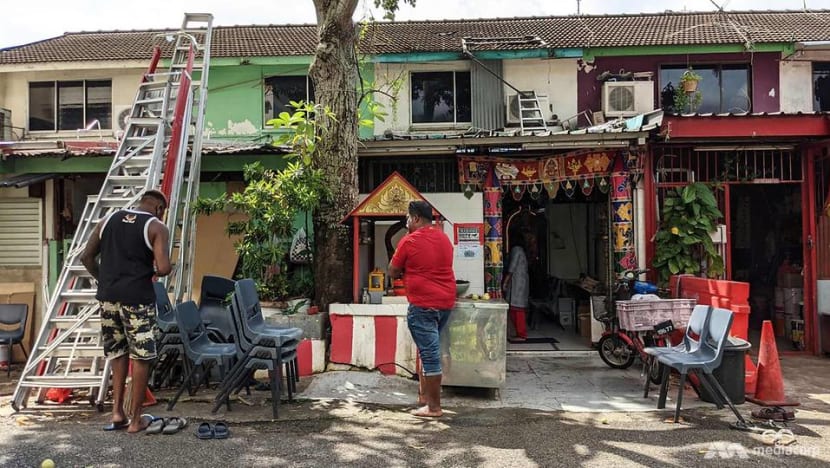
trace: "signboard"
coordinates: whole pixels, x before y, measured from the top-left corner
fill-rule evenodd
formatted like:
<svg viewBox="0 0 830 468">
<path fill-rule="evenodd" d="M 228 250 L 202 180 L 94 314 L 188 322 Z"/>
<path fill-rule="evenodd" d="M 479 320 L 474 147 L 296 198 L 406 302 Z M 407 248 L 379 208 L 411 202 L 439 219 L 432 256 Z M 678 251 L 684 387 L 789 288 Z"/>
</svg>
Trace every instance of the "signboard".
<svg viewBox="0 0 830 468">
<path fill-rule="evenodd" d="M 456 223 L 454 226 L 454 240 L 456 245 L 463 244 L 475 244 L 484 245 L 484 227 L 483 223 Z"/>
</svg>

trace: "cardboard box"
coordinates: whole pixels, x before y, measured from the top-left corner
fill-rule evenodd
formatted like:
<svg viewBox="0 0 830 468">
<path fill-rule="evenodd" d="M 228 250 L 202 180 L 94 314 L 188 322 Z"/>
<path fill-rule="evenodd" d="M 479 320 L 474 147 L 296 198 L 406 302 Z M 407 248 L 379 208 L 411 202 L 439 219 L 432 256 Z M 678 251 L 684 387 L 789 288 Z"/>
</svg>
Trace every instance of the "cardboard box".
<svg viewBox="0 0 830 468">
<path fill-rule="evenodd" d="M 581 337 L 587 339 L 591 339 L 591 319 L 590 314 L 579 314 L 579 329 Z"/>
<path fill-rule="evenodd" d="M 0 283 L 0 304 L 26 304 L 28 307 L 28 313 L 25 328 L 23 343 L 27 350 L 31 355 L 32 344 L 35 338 L 34 334 L 35 332 L 35 283 Z M 25 362 L 26 358 L 18 345 L 15 345 L 12 349 L 12 361 L 16 363 Z"/>
</svg>

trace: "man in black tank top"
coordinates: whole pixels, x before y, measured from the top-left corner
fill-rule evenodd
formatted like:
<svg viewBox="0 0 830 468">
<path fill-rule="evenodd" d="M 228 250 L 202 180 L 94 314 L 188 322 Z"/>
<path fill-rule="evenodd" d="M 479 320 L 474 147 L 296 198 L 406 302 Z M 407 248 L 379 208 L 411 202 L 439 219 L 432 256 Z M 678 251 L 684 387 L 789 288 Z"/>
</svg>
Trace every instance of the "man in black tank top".
<svg viewBox="0 0 830 468">
<path fill-rule="evenodd" d="M 151 421 L 143 420 L 140 415 L 146 391 L 152 361 L 157 357 L 155 340 L 156 314 L 153 276 L 164 276 L 170 273 L 171 266 L 168 254 L 169 232 L 161 220 L 168 204 L 164 194 L 156 190 L 148 190 L 142 196 L 139 206 L 135 209 L 119 210 L 101 220 L 87 242 L 81 261 L 98 283 L 96 298 L 101 302 L 102 334 L 105 354 L 112 364 L 113 406 L 112 422 L 104 430 L 126 429 L 130 433 L 142 431 Z M 132 360 L 132 377 L 130 418 L 124 414 L 123 403 L 125 384 L 130 362 Z"/>
</svg>

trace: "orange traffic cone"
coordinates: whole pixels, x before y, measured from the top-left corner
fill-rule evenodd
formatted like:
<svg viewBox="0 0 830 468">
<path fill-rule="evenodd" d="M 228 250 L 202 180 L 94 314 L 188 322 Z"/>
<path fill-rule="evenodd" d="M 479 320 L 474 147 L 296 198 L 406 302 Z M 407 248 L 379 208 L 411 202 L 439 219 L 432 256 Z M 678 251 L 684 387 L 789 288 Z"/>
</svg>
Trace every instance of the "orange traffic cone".
<svg viewBox="0 0 830 468">
<path fill-rule="evenodd" d="M 144 407 L 152 406 L 157 404 L 157 402 L 153 394 L 148 387 L 146 390 L 145 397 L 144 401 L 142 405 Z"/>
<path fill-rule="evenodd" d="M 797 406 L 799 403 L 786 400 L 781 369 L 771 320 L 763 321 L 756 376 L 757 382 L 754 396 L 748 400 L 762 406 Z"/>
</svg>

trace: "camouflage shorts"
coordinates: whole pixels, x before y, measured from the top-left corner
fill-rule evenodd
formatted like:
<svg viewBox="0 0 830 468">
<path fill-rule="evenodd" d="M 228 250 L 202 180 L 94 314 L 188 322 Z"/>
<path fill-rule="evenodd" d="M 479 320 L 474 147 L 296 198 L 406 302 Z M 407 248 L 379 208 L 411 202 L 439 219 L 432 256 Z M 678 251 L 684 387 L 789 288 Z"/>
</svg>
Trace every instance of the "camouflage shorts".
<svg viewBox="0 0 830 468">
<path fill-rule="evenodd" d="M 148 360 L 157 358 L 156 343 L 156 309 L 155 304 L 127 305 L 115 302 L 102 302 L 102 310 L 101 314 L 103 342 L 105 355 L 111 360 L 129 353 L 130 359 L 141 360 Z"/>
</svg>

